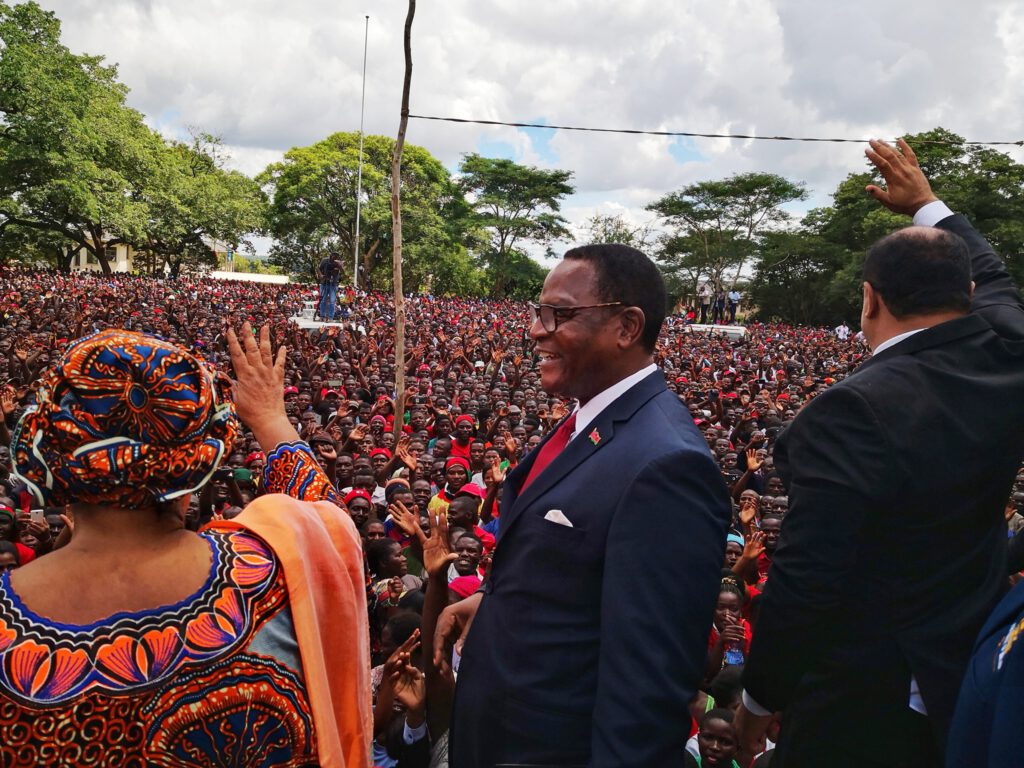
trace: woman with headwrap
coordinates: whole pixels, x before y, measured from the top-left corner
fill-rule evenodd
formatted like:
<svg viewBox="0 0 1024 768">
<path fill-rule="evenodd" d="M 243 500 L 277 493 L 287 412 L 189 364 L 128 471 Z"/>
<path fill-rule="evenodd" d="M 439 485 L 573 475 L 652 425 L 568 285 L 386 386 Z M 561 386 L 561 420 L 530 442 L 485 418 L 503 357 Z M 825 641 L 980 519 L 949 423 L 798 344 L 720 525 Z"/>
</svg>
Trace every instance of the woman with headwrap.
<svg viewBox="0 0 1024 768">
<path fill-rule="evenodd" d="M 229 383 L 190 354 L 155 337 L 118 330 L 103 331 L 73 343 L 37 385 L 36 402 L 23 416 L 12 435 L 15 471 L 42 503 L 71 505 L 76 525 L 69 545 L 0 577 L 0 765 L 109 765 L 366 766 L 371 734 L 365 587 L 358 534 L 326 477 L 287 419 L 283 406 L 284 348 L 272 359 L 268 327 L 258 343 L 247 323 L 240 342 L 230 330 L 228 338 L 236 378 L 233 405 Z M 230 451 L 238 431 L 236 409 L 268 457 L 263 480 L 268 493 L 233 520 L 215 522 L 197 534 L 184 529 L 184 516 L 191 495 L 208 482 Z"/>
</svg>

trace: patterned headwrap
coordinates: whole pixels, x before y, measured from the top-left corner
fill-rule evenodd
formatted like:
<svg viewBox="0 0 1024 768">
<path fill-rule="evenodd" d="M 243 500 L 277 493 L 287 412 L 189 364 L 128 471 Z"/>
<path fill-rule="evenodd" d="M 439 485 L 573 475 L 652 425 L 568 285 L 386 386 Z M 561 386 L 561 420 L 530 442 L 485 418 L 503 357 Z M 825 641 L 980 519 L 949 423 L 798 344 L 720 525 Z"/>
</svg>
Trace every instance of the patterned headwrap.
<svg viewBox="0 0 1024 768">
<path fill-rule="evenodd" d="M 141 509 L 194 492 L 207 482 L 233 445 L 238 429 L 227 379 L 179 347 L 149 335 L 111 328 L 83 338 L 71 344 L 60 360 L 43 374 L 36 390 L 37 404 L 28 409 L 13 432 L 12 450 L 15 472 L 43 504 L 51 505 L 80 502 Z"/>
</svg>

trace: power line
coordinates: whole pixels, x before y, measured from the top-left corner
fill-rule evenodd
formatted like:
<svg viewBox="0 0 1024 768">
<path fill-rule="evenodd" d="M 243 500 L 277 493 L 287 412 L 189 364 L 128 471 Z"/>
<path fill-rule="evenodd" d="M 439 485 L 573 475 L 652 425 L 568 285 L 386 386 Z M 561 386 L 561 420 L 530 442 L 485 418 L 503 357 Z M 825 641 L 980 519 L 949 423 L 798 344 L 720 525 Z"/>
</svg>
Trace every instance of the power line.
<svg viewBox="0 0 1024 768">
<path fill-rule="evenodd" d="M 716 138 L 769 141 L 823 142 L 830 143 L 867 143 L 869 139 L 851 138 L 831 138 L 776 136 L 762 136 L 743 134 L 728 134 L 679 131 L 664 131 L 572 126 L 532 123 L 419 115 L 409 114 L 410 118 L 414 119 L 470 124 L 587 132 L 699 138 Z M 1011 146 L 1024 147 L 1024 140 L 1012 141 L 969 141 L 957 142 L 945 140 L 925 140 L 917 139 L 914 144 L 960 145 L 975 146 Z"/>
</svg>

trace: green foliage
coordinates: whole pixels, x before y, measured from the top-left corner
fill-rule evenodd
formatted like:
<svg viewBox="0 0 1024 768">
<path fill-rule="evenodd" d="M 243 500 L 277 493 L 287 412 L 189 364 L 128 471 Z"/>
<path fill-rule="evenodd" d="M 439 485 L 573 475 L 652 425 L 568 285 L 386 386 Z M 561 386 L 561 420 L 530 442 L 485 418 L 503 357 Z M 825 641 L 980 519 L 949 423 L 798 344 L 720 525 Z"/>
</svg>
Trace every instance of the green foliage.
<svg viewBox="0 0 1024 768">
<path fill-rule="evenodd" d="M 30 259 L 40 257 L 66 270 L 75 251 L 84 247 L 109 273 L 108 247 L 120 243 L 132 244 L 139 253 L 138 266 L 155 272 L 168 262 L 175 272 L 185 263 L 195 266 L 212 264 L 213 254 L 206 242 L 217 239 L 234 245 L 246 234 L 261 228 L 264 202 L 255 183 L 240 173 L 225 170 L 216 158 L 217 141 L 202 135 L 190 145 L 165 141 L 145 125 L 141 114 L 125 105 L 127 89 L 118 81 L 116 68 L 104 65 L 101 57 L 74 54 L 60 43 L 60 21 L 33 2 L 10 6 L 0 0 L 0 209 L 0 252 Z"/>
<path fill-rule="evenodd" d="M 273 262 L 307 279 L 313 276 L 315 267 L 331 250 L 340 252 L 346 265 L 351 265 L 355 241 L 356 197 L 358 187 L 359 133 L 336 133 L 313 145 L 289 150 L 281 162 L 272 164 L 257 178 L 270 197 L 268 231 L 279 241 L 270 254 Z M 468 210 L 460 192 L 441 163 L 422 147 L 405 145 L 402 162 L 403 278 L 405 291 L 418 291 L 431 284 L 435 291 L 448 291 L 473 283 L 472 265 L 458 256 L 472 239 Z M 364 136 L 363 195 L 360 216 L 360 286 L 382 289 L 390 287 L 392 278 L 391 187 L 391 161 L 395 141 L 387 136 Z"/>
<path fill-rule="evenodd" d="M 224 169 L 217 158 L 221 155 L 219 138 L 200 134 L 189 144 L 177 142 L 162 145 L 158 151 L 156 167 L 146 182 L 142 195 L 147 205 L 149 220 L 139 244 L 148 252 L 155 255 L 160 268 L 165 260 L 176 274 L 184 264 L 194 269 L 215 266 L 213 243 L 221 243 L 233 248 L 248 234 L 259 229 L 263 225 L 265 201 L 257 183 L 241 173 Z"/>
<path fill-rule="evenodd" d="M 781 207 L 790 202 L 806 199 L 807 194 L 803 185 L 774 174 L 762 173 L 746 173 L 732 176 L 723 180 L 699 182 L 667 195 L 648 205 L 647 209 L 657 213 L 673 230 L 662 238 L 656 257 L 671 282 L 692 293 L 703 279 L 721 287 L 727 280 L 727 273 L 731 272 L 731 284 L 735 286 L 748 260 L 755 254 L 761 233 L 782 227 L 790 220 L 790 214 Z"/>
<path fill-rule="evenodd" d="M 594 214 L 585 224 L 585 229 L 582 235 L 582 242 L 587 243 L 616 243 L 626 245 L 637 249 L 646 252 L 652 244 L 654 237 L 652 226 L 648 223 L 635 227 L 628 223 L 621 214 L 608 215 Z"/>
<path fill-rule="evenodd" d="M 847 261 L 847 250 L 806 231 L 791 232 L 773 232 L 765 234 L 760 244 L 757 270 L 749 288 L 751 303 L 757 307 L 757 318 L 762 321 L 781 320 L 792 323 L 815 325 L 832 325 L 844 318 L 851 320 L 859 315 L 859 308 L 845 290 L 837 290 L 837 286 L 847 287 L 836 277 Z"/>
<path fill-rule="evenodd" d="M 905 137 L 913 149 L 936 195 L 954 211 L 964 214 L 995 247 L 1019 286 L 1024 280 L 1024 167 L 1005 154 L 990 148 L 965 145 L 962 137 L 940 127 L 929 131 Z M 910 224 L 908 218 L 891 213 L 878 204 L 863 191 L 868 183 L 882 184 L 880 176 L 866 160 L 868 171 L 848 176 L 836 189 L 831 206 L 811 211 L 803 222 L 805 229 L 824 243 L 845 250 L 841 265 L 832 264 L 829 294 L 834 298 L 837 316 L 841 307 L 859 304 L 862 265 L 867 251 L 873 242 L 892 231 Z"/>
<path fill-rule="evenodd" d="M 486 158 L 474 153 L 465 155 L 460 166 L 460 187 L 470 197 L 472 208 L 472 222 L 487 233 L 487 239 L 478 254 L 486 269 L 490 295 L 499 298 L 509 296 L 535 296 L 539 293 L 538 278 L 542 286 L 545 270 L 530 258 L 521 247 L 527 243 L 546 245 L 571 236 L 565 221 L 559 214 L 562 198 L 574 192 L 569 171 L 541 169 L 517 164 L 508 159 Z"/>
<path fill-rule="evenodd" d="M 151 170 L 159 139 L 143 124 L 141 115 L 123 104 L 126 90 L 116 79 L 116 68 L 103 65 L 100 57 L 74 55 L 60 43 L 60 24 L 53 15 L 31 2 L 11 7 L 0 3 L 0 39 L 5 44 L 0 54 L 0 113 L 4 128 L 0 135 L 0 229 L 12 226 L 47 231 L 64 237 L 91 251 L 107 271 L 106 248 L 111 240 L 132 241 L 144 230 L 147 218 L 144 204 L 137 194 Z"/>
</svg>

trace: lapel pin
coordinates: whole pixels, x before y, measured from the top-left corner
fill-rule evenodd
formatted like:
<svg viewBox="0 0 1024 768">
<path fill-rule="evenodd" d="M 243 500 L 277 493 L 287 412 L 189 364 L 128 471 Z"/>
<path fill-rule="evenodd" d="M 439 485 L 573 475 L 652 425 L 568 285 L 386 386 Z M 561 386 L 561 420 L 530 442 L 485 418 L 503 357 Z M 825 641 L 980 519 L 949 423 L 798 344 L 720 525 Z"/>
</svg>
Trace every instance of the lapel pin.
<svg viewBox="0 0 1024 768">
<path fill-rule="evenodd" d="M 601 437 L 597 429 L 595 427 L 589 435 L 589 438 L 593 445 L 597 445 L 600 441 Z"/>
</svg>

